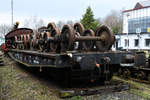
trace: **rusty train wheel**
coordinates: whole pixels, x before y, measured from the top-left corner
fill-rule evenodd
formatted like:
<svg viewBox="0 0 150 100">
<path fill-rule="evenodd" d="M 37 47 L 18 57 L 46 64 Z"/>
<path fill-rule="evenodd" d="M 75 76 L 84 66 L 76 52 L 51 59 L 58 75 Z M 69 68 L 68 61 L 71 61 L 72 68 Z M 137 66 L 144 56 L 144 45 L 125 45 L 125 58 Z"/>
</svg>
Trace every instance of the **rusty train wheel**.
<svg viewBox="0 0 150 100">
<path fill-rule="evenodd" d="M 38 31 L 36 30 L 35 29 L 32 36 L 33 38 L 31 44 L 32 42 L 32 48 L 34 49 L 38 49 L 38 48 L 37 44 L 38 46 L 37 42 L 38 36 Z"/>
<path fill-rule="evenodd" d="M 43 41 L 44 39 L 44 47 L 46 52 L 49 52 L 50 48 L 50 46 L 48 42 L 48 38 L 50 37 L 50 32 L 44 32 Z"/>
<path fill-rule="evenodd" d="M 44 38 L 44 32 L 41 32 L 39 36 L 39 39 L 43 40 Z"/>
<path fill-rule="evenodd" d="M 27 44 L 26 35 L 23 36 L 24 40 L 24 44 L 25 50 L 27 48 Z"/>
<path fill-rule="evenodd" d="M 112 45 L 113 45 L 113 44 L 115 40 L 115 39 L 112 33 L 108 27 L 104 25 L 103 25 L 97 29 L 95 33 L 97 37 L 98 35 L 100 37 L 104 40 L 100 41 L 96 41 L 95 43 L 96 47 L 98 50 L 103 52 L 106 51 L 110 50 Z"/>
<path fill-rule="evenodd" d="M 43 36 L 43 40 L 44 40 L 46 44 L 47 42 L 47 41 L 50 36 L 50 32 L 45 32 Z"/>
<path fill-rule="evenodd" d="M 57 36 L 56 37 L 61 34 L 60 33 L 60 32 L 58 28 L 56 28 L 52 31 L 51 36 L 53 37 Z M 58 47 L 58 44 L 57 44 L 53 42 L 51 43 L 50 44 L 50 48 L 54 53 Z"/>
<path fill-rule="evenodd" d="M 75 23 L 74 26 L 75 34 L 78 38 L 78 36 L 82 36 L 84 31 L 85 30 L 83 25 L 80 23 Z M 82 41 L 79 42 L 78 40 L 76 44 L 78 44 L 78 45 L 77 49 L 81 50 L 82 48 Z M 76 47 L 76 46 L 75 45 L 75 47 Z"/>
<path fill-rule="evenodd" d="M 21 41 L 21 36 L 19 35 L 17 36 L 16 37 L 16 41 Z M 21 48 L 20 44 L 16 44 L 17 48 L 17 49 L 21 49 Z"/>
<path fill-rule="evenodd" d="M 82 45 L 83 49 L 87 50 L 91 50 L 92 49 L 94 45 L 94 41 L 90 40 L 88 41 L 82 41 Z M 94 37 L 95 36 L 94 31 L 90 29 L 91 30 L 85 30 L 83 34 L 83 36 L 89 36 Z"/>
<path fill-rule="evenodd" d="M 75 22 L 74 27 L 75 32 L 81 33 L 79 34 L 82 35 L 84 31 L 85 30 L 83 25 L 80 23 L 76 23 Z"/>
<path fill-rule="evenodd" d="M 29 34 L 30 36 L 30 50 L 33 50 L 33 42 L 34 38 L 32 37 L 34 37 L 34 33 Z"/>
<path fill-rule="evenodd" d="M 47 26 L 48 31 L 49 30 L 54 30 L 52 29 L 56 28 L 56 24 L 54 22 L 50 22 Z"/>
<path fill-rule="evenodd" d="M 44 35 L 46 31 L 47 27 L 44 26 L 39 28 L 38 29 L 36 33 L 37 40 L 36 38 L 37 42 L 38 40 L 37 47 L 40 51 L 44 51 L 45 47 L 44 46 Z M 36 42 L 36 41 L 35 40 L 35 42 Z"/>
<path fill-rule="evenodd" d="M 56 37 L 56 36 L 61 34 L 60 30 L 57 28 L 55 23 L 52 22 L 48 24 L 47 28 L 50 33 L 51 38 L 52 37 Z M 58 43 L 50 42 L 50 49 L 52 52 L 56 52 L 56 50 L 58 47 L 59 46 Z"/>
<path fill-rule="evenodd" d="M 45 48 L 44 47 L 44 32 L 42 31 L 39 35 L 39 41 L 41 41 L 39 44 L 39 48 L 41 52 L 43 52 Z"/>
<path fill-rule="evenodd" d="M 61 51 L 64 52 L 68 51 L 69 50 L 73 50 L 74 38 L 75 35 L 73 34 L 75 34 L 74 31 L 73 27 L 70 25 L 64 25 L 62 29 L 61 35 L 62 39 L 61 46 Z"/>
<path fill-rule="evenodd" d="M 25 35 L 27 36 L 27 49 L 30 49 L 30 43 L 31 45 L 30 41 L 31 43 L 31 38 L 30 34 Z"/>
<path fill-rule="evenodd" d="M 21 35 L 21 41 L 24 41 L 24 37 L 25 36 Z M 24 49 L 24 44 L 21 44 L 21 49 Z"/>
</svg>

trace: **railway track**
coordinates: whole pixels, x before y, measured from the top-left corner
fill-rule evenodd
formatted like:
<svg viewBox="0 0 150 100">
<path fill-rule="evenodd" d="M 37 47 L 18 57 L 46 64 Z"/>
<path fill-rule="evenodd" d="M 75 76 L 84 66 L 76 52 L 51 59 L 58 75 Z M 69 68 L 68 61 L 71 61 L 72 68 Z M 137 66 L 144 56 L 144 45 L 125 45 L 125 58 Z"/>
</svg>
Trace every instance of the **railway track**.
<svg viewBox="0 0 150 100">
<path fill-rule="evenodd" d="M 130 85 L 128 84 L 123 83 L 118 81 L 112 81 L 108 84 L 106 85 L 102 84 L 104 85 L 98 85 L 97 83 L 90 85 L 92 86 L 88 85 L 83 87 L 79 86 L 75 88 L 71 88 L 57 89 L 57 93 L 58 93 L 57 95 L 61 98 L 67 98 L 75 96 L 84 96 L 97 95 L 97 94 L 101 95 L 108 94 L 112 93 L 117 92 L 128 90 L 130 89 Z"/>
<path fill-rule="evenodd" d="M 128 80 L 134 81 L 140 83 L 150 84 L 150 81 L 146 80 L 143 80 L 135 78 L 129 77 L 130 78 L 125 78 L 121 76 L 117 76 L 123 79 Z"/>
</svg>

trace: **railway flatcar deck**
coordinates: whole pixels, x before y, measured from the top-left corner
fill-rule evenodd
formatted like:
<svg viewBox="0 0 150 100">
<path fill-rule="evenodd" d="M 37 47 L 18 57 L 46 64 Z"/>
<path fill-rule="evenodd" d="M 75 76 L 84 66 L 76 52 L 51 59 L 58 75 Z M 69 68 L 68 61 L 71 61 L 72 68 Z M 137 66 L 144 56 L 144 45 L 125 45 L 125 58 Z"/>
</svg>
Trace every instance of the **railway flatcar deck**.
<svg viewBox="0 0 150 100">
<path fill-rule="evenodd" d="M 108 52 L 84 52 L 68 51 L 69 52 L 59 54 L 55 53 L 46 53 L 38 51 L 25 50 L 9 49 L 8 51 L 10 56 L 15 60 L 18 62 L 25 64 L 26 66 L 33 67 L 53 67 L 57 68 L 70 67 L 74 67 L 72 66 L 79 64 L 81 68 L 86 70 L 86 68 L 93 67 L 97 64 L 103 65 L 104 63 L 104 59 L 107 58 L 109 58 L 106 60 L 109 60 L 109 64 L 112 65 L 118 64 L 118 65 L 122 63 L 126 55 L 133 55 L 133 53 L 131 52 L 119 52 L 121 51 L 115 52 L 112 51 Z"/>
</svg>

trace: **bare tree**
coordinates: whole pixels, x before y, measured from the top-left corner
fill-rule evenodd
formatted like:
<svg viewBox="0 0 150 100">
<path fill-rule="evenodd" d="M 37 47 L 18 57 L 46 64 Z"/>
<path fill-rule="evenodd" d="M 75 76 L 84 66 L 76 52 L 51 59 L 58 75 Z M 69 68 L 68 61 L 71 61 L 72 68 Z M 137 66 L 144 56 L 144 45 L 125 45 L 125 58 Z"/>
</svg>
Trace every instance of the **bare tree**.
<svg viewBox="0 0 150 100">
<path fill-rule="evenodd" d="M 122 31 L 122 14 L 120 10 L 119 12 L 117 11 L 112 10 L 104 19 L 104 22 L 103 23 L 108 26 L 112 29 L 113 33 L 121 33 Z"/>
<path fill-rule="evenodd" d="M 101 25 L 103 22 L 101 18 L 97 18 L 96 21 Z"/>
<path fill-rule="evenodd" d="M 74 22 L 71 20 L 69 20 L 65 23 L 68 24 L 69 24 L 73 26 Z"/>
<path fill-rule="evenodd" d="M 59 21 L 57 22 L 57 26 L 59 29 L 60 31 L 62 28 L 65 24 L 69 24 L 73 26 L 74 24 L 75 23 L 71 20 L 69 20 L 65 22 L 63 21 Z"/>
<path fill-rule="evenodd" d="M 0 34 L 3 38 L 10 30 L 11 32 L 12 27 L 11 26 L 6 24 L 2 24 L 1 26 L 0 24 Z"/>
<path fill-rule="evenodd" d="M 34 29 L 36 29 L 40 27 L 45 25 L 44 21 L 36 16 L 32 16 L 34 17 L 30 17 L 29 19 L 25 19 L 24 21 L 24 25 L 22 26 L 27 27 Z"/>
<path fill-rule="evenodd" d="M 66 22 L 60 21 L 57 22 L 57 28 L 58 26 L 59 30 L 61 30 L 63 26 L 65 23 Z"/>
<path fill-rule="evenodd" d="M 35 28 L 38 28 L 45 25 L 43 20 L 41 19 L 39 19 L 35 24 Z"/>
</svg>

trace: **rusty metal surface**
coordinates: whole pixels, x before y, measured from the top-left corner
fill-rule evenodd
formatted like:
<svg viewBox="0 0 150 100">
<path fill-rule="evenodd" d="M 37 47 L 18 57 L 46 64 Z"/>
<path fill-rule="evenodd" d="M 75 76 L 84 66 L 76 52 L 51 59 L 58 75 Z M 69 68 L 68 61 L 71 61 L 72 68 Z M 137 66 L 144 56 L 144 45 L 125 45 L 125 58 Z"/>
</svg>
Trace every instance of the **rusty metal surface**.
<svg viewBox="0 0 150 100">
<path fill-rule="evenodd" d="M 85 50 L 88 51 L 92 51 L 94 50 L 102 52 L 110 50 L 115 40 L 114 36 L 111 31 L 107 26 L 104 26 L 104 25 L 98 28 L 95 33 L 90 29 L 86 30 L 85 30 L 83 25 L 80 23 L 75 23 L 73 27 L 70 25 L 64 25 L 61 31 L 57 28 L 55 23 L 53 22 L 50 23 L 46 26 L 48 27 L 43 26 L 34 31 L 32 29 L 26 28 L 19 28 L 10 32 L 6 35 L 6 41 L 8 45 L 7 47 L 22 49 L 35 50 L 39 50 L 42 52 L 65 52 L 72 50 L 77 50 L 81 51 Z M 14 41 L 23 41 L 23 44 L 15 44 L 18 43 Z"/>
<path fill-rule="evenodd" d="M 94 44 L 94 39 L 93 41 L 95 34 L 93 30 L 85 30 L 83 34 L 83 37 L 86 37 L 87 41 L 82 41 L 82 46 L 84 50 L 91 50 L 93 48 Z M 79 36 L 79 38 L 80 38 L 80 37 Z"/>
<path fill-rule="evenodd" d="M 83 36 L 83 31 L 84 33 L 85 29 L 83 25 L 84 24 L 79 23 L 75 23 L 74 26 L 75 33 L 75 37 L 82 36 Z M 75 49 L 81 50 L 82 48 L 82 41 L 76 41 L 75 44 Z"/>
<path fill-rule="evenodd" d="M 84 30 L 85 30 L 83 25 L 80 23 L 76 23 L 75 22 L 74 27 L 75 32 L 79 32 L 81 36 L 83 34 Z"/>
<path fill-rule="evenodd" d="M 28 28 L 19 28 L 17 29 L 12 31 L 8 33 L 5 37 L 6 39 L 11 38 L 12 38 L 17 35 L 26 34 L 30 34 L 34 31 L 32 29 Z"/>
<path fill-rule="evenodd" d="M 75 36 L 74 38 L 75 34 L 74 36 L 74 30 L 72 26 L 70 25 L 64 25 L 62 29 L 61 36 L 62 36 L 61 49 L 62 52 L 70 50 L 73 50 L 73 46 L 74 40 Z"/>
<path fill-rule="evenodd" d="M 96 41 L 95 46 L 96 44 L 96 48 L 100 51 L 104 51 L 103 52 L 111 49 L 111 47 L 113 44 L 115 40 L 113 39 L 115 39 L 114 36 L 108 27 L 104 25 L 101 26 L 96 30 L 95 35 L 102 38 L 103 41 Z"/>
<path fill-rule="evenodd" d="M 52 29 L 56 28 L 56 24 L 54 22 L 50 22 L 47 26 L 48 31 L 49 30 L 54 30 Z"/>
<path fill-rule="evenodd" d="M 55 23 L 51 22 L 52 23 L 49 23 L 47 27 L 48 31 L 49 33 L 50 31 L 50 37 L 56 38 L 54 39 L 57 40 L 57 38 L 61 33 L 59 29 L 57 28 Z M 61 45 L 57 42 L 58 43 L 52 42 L 51 42 L 46 45 L 50 45 L 50 51 L 55 52 L 56 52 L 57 49 L 61 47 L 58 47 Z"/>
<path fill-rule="evenodd" d="M 77 23 L 74 25 L 74 29 L 71 25 L 64 25 L 61 32 L 59 30 L 56 26 L 55 23 L 52 22 L 48 24 L 47 27 L 44 26 L 37 29 L 38 30 L 34 33 L 29 33 L 29 29 L 17 29 L 11 32 L 12 33 L 11 35 L 7 34 L 6 37 L 10 36 L 13 38 L 15 38 L 15 41 L 19 41 L 22 40 L 24 44 L 22 45 L 23 47 L 21 48 L 30 49 L 34 49 L 35 47 L 41 51 L 42 52 L 62 52 L 66 52 L 72 50 L 82 50 L 91 51 L 95 48 L 93 47 L 96 46 L 96 49 L 95 50 L 104 52 L 110 50 L 111 47 L 114 42 L 114 37 L 108 27 L 104 26 L 104 25 L 97 29 L 96 32 L 96 37 L 95 34 L 91 29 L 87 30 L 84 30 L 84 28 L 82 24 L 81 23 Z M 20 46 L 18 45 L 20 44 L 16 44 L 16 47 Z M 13 39 L 10 40 L 13 42 Z"/>
</svg>

